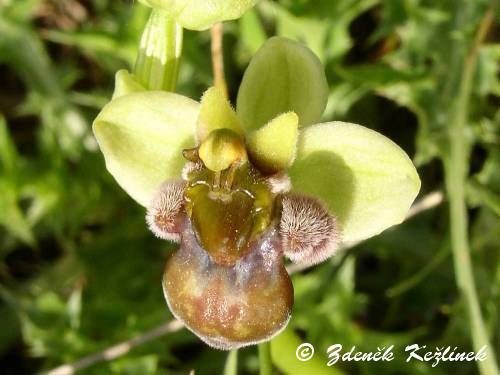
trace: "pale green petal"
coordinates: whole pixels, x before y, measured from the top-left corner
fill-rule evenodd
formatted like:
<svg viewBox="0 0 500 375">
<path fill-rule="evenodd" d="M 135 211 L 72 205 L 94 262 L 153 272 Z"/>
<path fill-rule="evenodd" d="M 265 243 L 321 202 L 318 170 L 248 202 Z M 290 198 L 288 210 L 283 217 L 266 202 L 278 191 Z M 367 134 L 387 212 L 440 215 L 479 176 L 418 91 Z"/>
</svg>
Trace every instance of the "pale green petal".
<svg viewBox="0 0 500 375">
<path fill-rule="evenodd" d="M 339 122 L 333 122 L 310 126 L 300 133 L 296 160 L 289 172 L 294 190 L 318 197 L 327 205 L 333 215 L 338 219 L 344 242 L 361 240 L 376 235 L 387 228 L 403 221 L 420 188 L 420 179 L 413 164 L 405 152 L 388 138 L 374 131 L 359 125 Z"/>
<path fill-rule="evenodd" d="M 237 101 L 237 113 L 245 129 L 256 129 L 268 122 L 279 114 L 291 111 L 295 112 L 299 117 L 299 124 L 302 126 L 316 123 L 320 120 L 326 105 L 328 94 L 328 86 L 323 68 L 319 60 L 308 48 L 297 42 L 281 37 L 275 37 L 268 40 L 255 55 L 245 73 L 239 91 Z"/>
<path fill-rule="evenodd" d="M 223 93 L 218 89 L 214 87 L 210 87 L 204 94 L 201 100 L 200 113 L 196 127 L 197 138 L 200 143 L 207 138 L 210 133 L 214 130 L 224 128 L 232 130 L 238 134 L 243 135 L 243 131 L 240 125 L 240 123 L 233 109 Z"/>
<path fill-rule="evenodd" d="M 145 88 L 139 83 L 137 81 L 135 76 L 124 69 L 117 71 L 115 78 L 115 87 L 112 99 L 116 99 L 119 97 L 127 95 L 132 93 L 145 91 Z"/>
<path fill-rule="evenodd" d="M 203 30 L 207 29 L 217 22 L 236 19 L 242 16 L 244 12 L 256 4 L 259 0 L 139 0 L 142 4 L 166 11 L 171 15 L 185 28 L 195 30 Z"/>
<path fill-rule="evenodd" d="M 131 197 L 144 206 L 149 204 L 152 196 L 162 182 L 169 178 L 180 176 L 181 170 L 184 164 L 182 149 L 194 147 L 194 129 L 199 109 L 199 103 L 177 94 L 157 91 L 149 91 L 122 96 L 105 106 L 94 122 L 93 127 L 94 133 L 105 158 L 107 168 L 119 184 Z"/>
<path fill-rule="evenodd" d="M 250 134 L 247 141 L 247 147 L 253 163 L 262 171 L 266 173 L 274 173 L 289 167 L 293 160 L 297 144 L 298 126 L 298 116 L 293 112 L 288 112 L 277 117 L 272 120 L 266 125 Z"/>
</svg>

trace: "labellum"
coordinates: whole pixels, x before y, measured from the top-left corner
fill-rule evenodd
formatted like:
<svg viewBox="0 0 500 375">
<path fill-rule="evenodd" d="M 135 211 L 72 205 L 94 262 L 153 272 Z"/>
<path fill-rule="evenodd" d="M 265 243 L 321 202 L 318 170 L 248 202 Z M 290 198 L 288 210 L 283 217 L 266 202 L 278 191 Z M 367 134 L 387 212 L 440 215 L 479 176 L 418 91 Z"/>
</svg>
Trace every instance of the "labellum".
<svg viewBox="0 0 500 375">
<path fill-rule="evenodd" d="M 168 261 L 164 275 L 163 284 L 164 293 L 171 312 L 204 341 L 209 345 L 219 349 L 228 350 L 267 340 L 285 328 L 291 315 L 293 300 L 293 290 L 291 281 L 283 265 L 281 253 L 281 246 L 276 228 L 271 228 L 261 236 L 247 243 L 248 248 L 245 254 L 230 266 L 219 265 L 208 252 L 199 245 L 191 223 L 186 219 L 180 248 Z"/>
</svg>

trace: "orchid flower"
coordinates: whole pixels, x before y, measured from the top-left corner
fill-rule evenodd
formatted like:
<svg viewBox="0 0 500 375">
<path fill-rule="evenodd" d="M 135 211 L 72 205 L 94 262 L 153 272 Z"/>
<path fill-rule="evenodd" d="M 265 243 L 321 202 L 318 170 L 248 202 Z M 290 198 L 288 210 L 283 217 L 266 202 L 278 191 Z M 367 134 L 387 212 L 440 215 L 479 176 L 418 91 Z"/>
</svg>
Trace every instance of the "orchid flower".
<svg viewBox="0 0 500 375">
<path fill-rule="evenodd" d="M 240 85 L 235 111 L 221 91 L 214 87 L 208 89 L 199 102 L 178 94 L 161 91 L 148 91 L 127 71 L 118 72 L 113 100 L 105 106 L 93 124 L 93 130 L 104 155 L 107 168 L 119 184 L 133 199 L 146 208 L 146 220 L 153 233 L 160 238 L 181 243 L 168 260 L 163 279 L 164 294 L 171 312 L 206 343 L 213 347 L 228 350 L 268 340 L 285 328 L 291 316 L 293 301 L 293 287 L 284 265 L 284 257 L 295 262 L 316 264 L 332 256 L 342 243 L 364 240 L 403 221 L 420 188 L 419 177 L 410 159 L 398 145 L 377 132 L 356 124 L 340 122 L 320 122 L 327 102 L 328 86 L 322 66 L 316 56 L 304 46 L 292 40 L 276 37 L 267 41 L 251 60 Z"/>
</svg>

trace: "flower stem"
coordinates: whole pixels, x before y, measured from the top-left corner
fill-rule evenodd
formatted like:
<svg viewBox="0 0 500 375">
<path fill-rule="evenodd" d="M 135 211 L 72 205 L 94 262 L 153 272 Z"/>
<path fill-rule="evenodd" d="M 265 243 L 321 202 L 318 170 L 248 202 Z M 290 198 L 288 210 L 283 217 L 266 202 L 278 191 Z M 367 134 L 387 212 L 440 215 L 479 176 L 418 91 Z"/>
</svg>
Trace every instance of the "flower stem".
<svg viewBox="0 0 500 375">
<path fill-rule="evenodd" d="M 272 373 L 272 363 L 271 359 L 270 342 L 266 342 L 258 345 L 259 356 L 260 370 L 260 375 L 271 375 Z"/>
<path fill-rule="evenodd" d="M 142 36 L 134 72 L 139 82 L 148 90 L 155 90 L 174 91 L 176 86 L 178 74 L 180 58 L 182 50 L 183 29 L 174 19 L 170 17 L 162 10 L 153 9 Z"/>
<path fill-rule="evenodd" d="M 228 96 L 227 85 L 225 79 L 223 56 L 223 24 L 219 22 L 212 26 L 211 31 L 211 50 L 212 62 L 214 78 L 214 86 L 222 91 L 226 97 Z"/>
<path fill-rule="evenodd" d="M 471 262 L 468 235 L 468 221 L 465 197 L 465 188 L 468 170 L 468 162 L 470 150 L 465 133 L 468 114 L 468 105 L 479 48 L 493 20 L 494 12 L 492 7 L 486 13 L 481 23 L 472 48 L 465 58 L 458 96 L 449 130 L 449 136 L 450 148 L 448 157 L 445 161 L 446 175 L 446 184 L 450 205 L 451 241 L 454 259 L 454 265 L 457 285 L 464 299 L 469 317 L 473 347 L 476 352 L 480 350 L 482 346 L 487 345 L 487 356 L 484 361 L 478 362 L 480 373 L 484 375 L 498 374 L 498 370 L 494 352 L 489 344 L 488 336 L 482 316 L 475 285 L 473 270 Z"/>
<path fill-rule="evenodd" d="M 238 350 L 233 350 L 229 352 L 224 369 L 224 375 L 237 375 L 238 361 Z"/>
</svg>

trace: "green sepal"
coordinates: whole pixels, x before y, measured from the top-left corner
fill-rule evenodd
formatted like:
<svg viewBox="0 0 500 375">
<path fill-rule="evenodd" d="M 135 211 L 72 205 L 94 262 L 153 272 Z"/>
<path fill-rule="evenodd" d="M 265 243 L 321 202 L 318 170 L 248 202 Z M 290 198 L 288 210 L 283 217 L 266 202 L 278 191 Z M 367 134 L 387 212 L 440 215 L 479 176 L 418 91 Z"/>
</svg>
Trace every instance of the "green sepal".
<svg viewBox="0 0 500 375">
<path fill-rule="evenodd" d="M 308 48 L 297 42 L 281 37 L 275 37 L 270 39 L 263 45 L 252 59 L 244 75 L 239 91 L 237 101 L 237 114 L 245 128 L 255 130 L 267 123 L 279 114 L 292 111 L 298 115 L 300 126 L 316 123 L 321 119 L 328 97 L 328 85 L 323 68 L 318 58 Z"/>
<path fill-rule="evenodd" d="M 289 172 L 292 182 L 293 190 L 305 193 L 321 199 L 337 219 L 344 242 L 359 241 L 375 235 L 390 227 L 403 221 L 420 188 L 420 179 L 413 164 L 405 152 L 388 138 L 372 130 L 359 125 L 339 122 L 331 122 L 311 126 L 300 132 L 296 159 Z"/>
<path fill-rule="evenodd" d="M 287 168 L 291 165 L 294 157 L 297 144 L 298 126 L 298 116 L 293 112 L 289 112 L 276 117 L 263 127 L 251 133 L 248 137 L 247 146 L 250 157 L 254 165 L 262 172 L 268 174 L 274 173 Z"/>
<path fill-rule="evenodd" d="M 117 72 L 115 76 L 115 87 L 112 98 L 113 100 L 126 95 L 133 93 L 145 91 L 145 89 L 137 80 L 134 74 L 130 74 L 127 70 L 123 69 Z"/>
<path fill-rule="evenodd" d="M 243 131 L 238 118 L 230 104 L 221 90 L 215 87 L 210 87 L 204 94 L 201 100 L 200 113 L 197 124 L 196 130 L 197 138 L 200 143 L 206 139 L 213 130 L 224 128 L 231 130 L 239 135 L 243 135 Z"/>
<path fill-rule="evenodd" d="M 259 0 L 212 0 L 208 1 L 204 0 L 138 0 L 144 5 L 163 10 L 176 19 L 184 28 L 201 31 L 210 28 L 213 24 L 223 21 L 236 19 L 242 16 L 244 12 L 254 6 Z"/>
<path fill-rule="evenodd" d="M 159 185 L 167 179 L 180 176 L 181 170 L 185 161 L 182 155 L 182 150 L 194 146 L 194 129 L 199 110 L 199 104 L 191 99 L 177 94 L 157 91 L 148 91 L 122 96 L 106 105 L 93 123 L 93 130 L 105 159 L 107 168 L 122 188 L 135 200 L 143 206 L 147 206 L 150 202 Z"/>
</svg>

